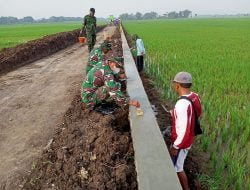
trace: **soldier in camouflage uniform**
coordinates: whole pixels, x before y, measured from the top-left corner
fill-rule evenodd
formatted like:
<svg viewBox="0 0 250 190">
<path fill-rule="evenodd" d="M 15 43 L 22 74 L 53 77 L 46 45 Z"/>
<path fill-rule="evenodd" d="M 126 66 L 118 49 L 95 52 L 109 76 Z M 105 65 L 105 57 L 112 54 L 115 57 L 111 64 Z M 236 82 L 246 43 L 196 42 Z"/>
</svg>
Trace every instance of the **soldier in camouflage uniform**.
<svg viewBox="0 0 250 190">
<path fill-rule="evenodd" d="M 85 16 L 84 18 L 83 27 L 81 31 L 81 35 L 82 33 L 82 32 L 85 28 L 87 39 L 88 49 L 90 53 L 93 48 L 96 42 L 96 17 L 94 16 L 95 14 L 95 9 L 93 8 L 90 9 L 90 14 Z"/>
<path fill-rule="evenodd" d="M 88 74 L 88 73 L 93 67 L 99 63 L 103 63 L 102 62 L 104 59 L 104 55 L 108 53 L 108 52 L 112 50 L 112 46 L 110 41 L 106 40 L 101 44 L 102 45 L 98 48 L 95 48 L 91 51 L 88 59 L 88 63 L 86 69 L 86 74 Z"/>
<path fill-rule="evenodd" d="M 140 106 L 139 102 L 135 100 L 133 101 L 129 99 L 126 95 L 121 92 L 121 87 L 120 83 L 116 82 L 115 83 L 114 77 L 115 78 L 114 74 L 119 72 L 118 66 L 119 66 L 118 62 L 114 59 L 110 59 L 102 62 L 102 64 L 99 64 L 91 69 L 88 74 L 86 78 L 86 79 L 82 85 L 82 90 L 81 94 L 83 103 L 89 108 L 91 109 L 95 109 L 95 107 L 105 101 L 106 102 L 114 102 L 119 106 L 123 107 L 127 105 L 130 105 L 138 107 Z"/>
<path fill-rule="evenodd" d="M 117 74 L 115 74 L 115 81 L 120 83 L 121 85 L 121 89 L 122 91 L 126 91 L 127 77 L 125 73 L 124 66 L 124 58 L 122 57 L 114 57 L 115 60 L 121 64 L 119 64 L 120 72 Z"/>
</svg>

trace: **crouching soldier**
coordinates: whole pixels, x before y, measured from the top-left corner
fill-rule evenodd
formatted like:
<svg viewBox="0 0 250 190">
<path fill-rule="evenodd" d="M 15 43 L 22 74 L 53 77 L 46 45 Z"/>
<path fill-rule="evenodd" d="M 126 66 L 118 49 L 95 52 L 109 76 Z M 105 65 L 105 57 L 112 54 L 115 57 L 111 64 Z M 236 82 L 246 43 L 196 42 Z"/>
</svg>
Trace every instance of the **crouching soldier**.
<svg viewBox="0 0 250 190">
<path fill-rule="evenodd" d="M 112 45 L 110 41 L 106 40 L 99 46 L 101 47 L 97 48 L 94 48 L 90 53 L 87 66 L 86 69 L 86 73 L 87 75 L 89 71 L 96 65 L 104 60 L 104 55 L 108 53 L 108 52 L 112 50 Z"/>
<path fill-rule="evenodd" d="M 127 77 L 125 73 L 124 66 L 124 58 L 122 57 L 114 57 L 114 58 L 118 63 L 119 61 L 119 67 L 118 67 L 120 71 L 119 72 L 118 74 L 115 74 L 115 80 L 121 84 L 121 87 L 122 91 L 126 91 L 126 87 Z"/>
<path fill-rule="evenodd" d="M 121 84 L 115 81 L 115 74 L 119 73 L 120 69 L 119 68 L 119 62 L 114 59 L 108 59 L 107 61 L 103 61 L 102 64 L 99 64 L 91 69 L 82 85 L 82 90 L 81 94 L 83 103 L 90 109 L 98 111 L 107 114 L 113 113 L 114 111 L 113 107 L 107 106 L 107 104 L 113 103 L 121 107 L 126 107 L 124 106 L 131 105 L 136 107 L 140 106 L 139 102 L 135 100 L 130 100 L 128 96 L 121 92 Z"/>
</svg>

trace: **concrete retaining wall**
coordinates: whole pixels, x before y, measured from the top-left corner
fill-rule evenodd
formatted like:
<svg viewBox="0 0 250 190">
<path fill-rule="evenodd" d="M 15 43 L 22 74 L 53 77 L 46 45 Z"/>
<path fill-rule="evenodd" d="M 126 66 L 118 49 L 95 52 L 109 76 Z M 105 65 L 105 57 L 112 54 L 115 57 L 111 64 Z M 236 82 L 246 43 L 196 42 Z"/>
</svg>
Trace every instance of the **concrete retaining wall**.
<svg viewBox="0 0 250 190">
<path fill-rule="evenodd" d="M 182 189 L 175 171 L 168 151 L 161 133 L 157 122 L 141 80 L 138 73 L 131 53 L 126 39 L 123 31 L 121 32 L 122 38 L 122 43 L 125 67 L 126 74 L 128 78 L 127 85 L 127 91 L 131 99 L 135 99 L 139 101 L 144 112 L 143 116 L 136 116 L 136 110 L 134 107 L 130 107 L 129 118 L 130 122 L 134 148 L 135 152 L 135 160 L 139 190 L 178 190 Z"/>
</svg>

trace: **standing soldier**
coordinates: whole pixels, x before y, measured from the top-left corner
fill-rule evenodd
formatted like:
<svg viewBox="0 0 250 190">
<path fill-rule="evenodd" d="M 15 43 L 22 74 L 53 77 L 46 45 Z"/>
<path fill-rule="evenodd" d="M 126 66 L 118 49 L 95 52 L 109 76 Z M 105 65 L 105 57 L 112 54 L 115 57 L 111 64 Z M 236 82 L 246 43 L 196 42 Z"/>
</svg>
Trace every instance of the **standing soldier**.
<svg viewBox="0 0 250 190">
<path fill-rule="evenodd" d="M 121 92 L 121 87 L 120 83 L 116 82 L 114 74 L 119 72 L 119 63 L 114 59 L 110 59 L 103 62 L 95 67 L 91 69 L 86 78 L 86 79 L 82 85 L 82 90 L 81 94 L 83 103 L 90 109 L 94 110 L 99 111 L 105 114 L 109 114 L 115 111 L 109 107 L 102 106 L 102 103 L 108 102 L 109 103 L 116 103 L 117 106 L 123 107 L 127 105 L 131 105 L 136 107 L 140 106 L 139 102 L 134 100 L 134 101 L 130 100 L 126 95 Z"/>
<path fill-rule="evenodd" d="M 90 12 L 88 16 L 87 14 L 84 18 L 83 26 L 81 31 L 80 34 L 81 35 L 84 29 L 85 29 L 87 37 L 87 41 L 88 47 L 88 49 L 90 53 L 93 48 L 95 44 L 96 40 L 96 17 L 94 16 L 95 14 L 95 10 L 94 8 L 90 8 Z"/>
<path fill-rule="evenodd" d="M 96 65 L 98 64 L 96 63 L 102 62 L 104 59 L 104 55 L 108 53 L 108 52 L 112 50 L 112 45 L 110 41 L 106 40 L 100 45 L 100 47 L 99 48 L 95 48 L 91 51 L 88 59 L 88 63 L 86 69 L 86 73 L 87 75 L 89 71 Z"/>
</svg>

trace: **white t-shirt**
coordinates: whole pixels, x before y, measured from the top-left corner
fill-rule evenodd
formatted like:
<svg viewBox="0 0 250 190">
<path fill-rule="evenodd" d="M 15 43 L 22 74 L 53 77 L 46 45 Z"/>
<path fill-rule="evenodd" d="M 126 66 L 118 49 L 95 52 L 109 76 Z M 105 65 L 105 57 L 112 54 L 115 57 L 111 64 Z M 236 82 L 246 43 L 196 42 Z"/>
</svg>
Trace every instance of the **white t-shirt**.
<svg viewBox="0 0 250 190">
<path fill-rule="evenodd" d="M 145 50 L 143 41 L 141 40 L 143 39 L 137 39 L 136 42 L 137 52 L 137 56 L 140 56 L 145 54 Z"/>
</svg>

